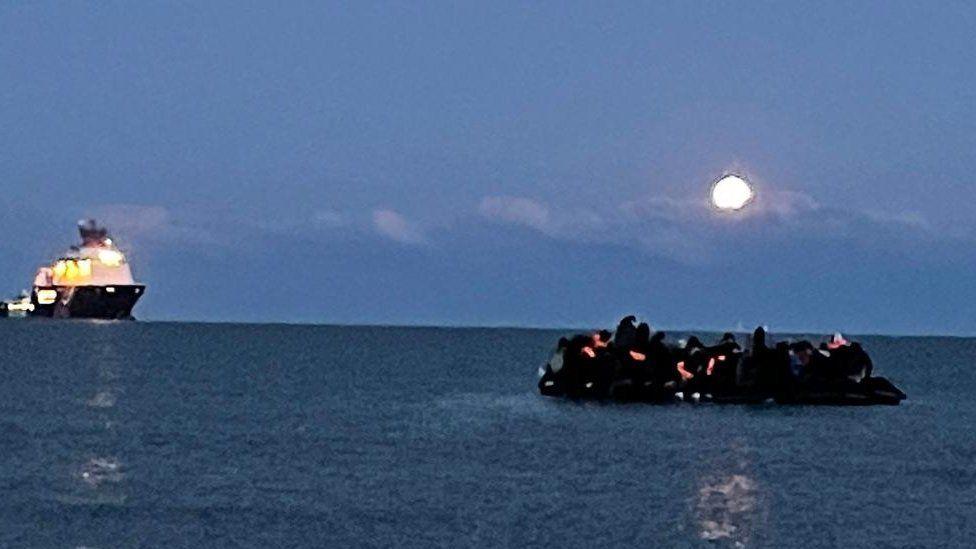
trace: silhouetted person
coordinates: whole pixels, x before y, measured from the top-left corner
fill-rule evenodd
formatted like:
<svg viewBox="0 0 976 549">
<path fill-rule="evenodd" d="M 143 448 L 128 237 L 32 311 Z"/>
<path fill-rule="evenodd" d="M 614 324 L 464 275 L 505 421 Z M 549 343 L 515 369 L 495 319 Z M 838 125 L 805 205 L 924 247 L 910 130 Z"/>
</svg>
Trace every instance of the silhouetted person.
<svg viewBox="0 0 976 549">
<path fill-rule="evenodd" d="M 640 323 L 636 328 L 630 346 L 624 348 L 623 341 L 614 344 L 614 354 L 618 359 L 613 391 L 615 398 L 628 400 L 637 398 L 647 376 L 647 360 L 646 355 L 650 332 L 649 326 L 645 323 Z"/>
<path fill-rule="evenodd" d="M 679 381 L 680 376 L 676 370 L 671 350 L 665 343 L 666 333 L 659 331 L 654 333 L 649 342 L 647 357 L 650 364 L 652 375 L 652 381 L 657 387 L 662 388 L 666 383 Z"/>
<path fill-rule="evenodd" d="M 771 388 L 774 395 L 779 395 L 792 394 L 796 389 L 797 384 L 793 375 L 792 368 L 790 346 L 787 342 L 781 341 L 776 344 L 771 359 L 771 375 L 773 384 Z"/>
<path fill-rule="evenodd" d="M 870 379 L 873 375 L 873 361 L 863 348 L 860 343 L 855 342 L 851 346 L 856 359 L 861 367 L 863 367 L 863 375 L 862 379 Z"/>
<path fill-rule="evenodd" d="M 694 392 L 700 392 L 704 389 L 706 381 L 707 357 L 704 346 L 696 336 L 690 336 L 683 348 L 677 350 L 676 369 L 681 377 L 681 389 L 687 398 Z"/>
<path fill-rule="evenodd" d="M 839 360 L 828 351 L 815 348 L 809 341 L 802 341 L 794 344 L 792 367 L 795 378 L 799 383 L 802 389 L 812 391 L 820 391 L 837 389 L 849 383 L 842 373 L 842 366 Z"/>
<path fill-rule="evenodd" d="M 636 327 L 634 346 L 635 348 L 646 349 L 646 347 L 649 342 L 651 333 L 649 325 L 643 321 Z"/>
<path fill-rule="evenodd" d="M 780 386 L 781 374 L 778 362 L 780 355 L 767 344 L 767 333 L 763 327 L 759 326 L 754 331 L 752 337 L 752 344 L 748 359 L 750 372 L 755 380 L 755 390 L 764 393 L 776 393 Z"/>
<path fill-rule="evenodd" d="M 634 324 L 637 318 L 631 315 L 622 319 L 618 325 L 613 338 L 614 345 L 621 350 L 626 350 L 632 348 L 636 339 L 636 328 Z"/>
<path fill-rule="evenodd" d="M 733 333 L 726 332 L 716 345 L 706 349 L 707 360 L 705 373 L 707 378 L 706 390 L 714 394 L 723 393 L 731 393 L 737 389 L 737 377 L 739 362 L 741 358 L 741 349 Z"/>
<path fill-rule="evenodd" d="M 601 330 L 591 335 L 591 346 L 595 352 L 600 353 L 613 352 L 612 335 L 608 330 Z"/>
</svg>

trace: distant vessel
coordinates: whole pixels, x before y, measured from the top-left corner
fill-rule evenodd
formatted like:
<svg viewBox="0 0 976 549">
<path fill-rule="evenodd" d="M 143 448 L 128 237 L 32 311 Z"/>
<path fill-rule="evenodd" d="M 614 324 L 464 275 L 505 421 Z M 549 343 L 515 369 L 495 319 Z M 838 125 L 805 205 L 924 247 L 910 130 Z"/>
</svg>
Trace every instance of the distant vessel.
<svg viewBox="0 0 976 549">
<path fill-rule="evenodd" d="M 133 307 L 145 291 L 145 285 L 135 282 L 125 255 L 115 246 L 106 229 L 97 225 L 94 220 L 82 220 L 78 226 L 81 238 L 81 245 L 72 247 L 49 266 L 43 266 L 37 271 L 29 298 L 29 304 L 25 304 L 23 299 L 5 302 L 8 314 L 26 307 L 29 316 L 60 318 L 131 319 Z"/>
<path fill-rule="evenodd" d="M 27 316 L 33 308 L 31 301 L 31 297 L 29 293 L 24 290 L 19 297 L 8 301 L 0 302 L 0 317 L 20 317 Z"/>
</svg>

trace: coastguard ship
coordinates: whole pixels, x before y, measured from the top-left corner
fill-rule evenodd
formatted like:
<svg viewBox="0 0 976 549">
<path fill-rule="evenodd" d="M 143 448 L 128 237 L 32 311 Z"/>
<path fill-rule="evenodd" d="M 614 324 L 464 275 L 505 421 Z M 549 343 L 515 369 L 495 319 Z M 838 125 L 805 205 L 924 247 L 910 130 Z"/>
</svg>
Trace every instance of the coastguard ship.
<svg viewBox="0 0 976 549">
<path fill-rule="evenodd" d="M 135 282 L 129 265 L 124 254 L 116 247 L 105 228 L 98 226 L 94 220 L 82 220 L 78 225 L 81 241 L 80 246 L 73 246 L 50 265 L 41 267 L 36 273 L 28 304 L 24 304 L 23 300 L 6 303 L 9 313 L 13 307 L 24 307 L 29 316 L 59 318 L 132 319 L 132 309 L 145 291 L 145 285 Z"/>
</svg>

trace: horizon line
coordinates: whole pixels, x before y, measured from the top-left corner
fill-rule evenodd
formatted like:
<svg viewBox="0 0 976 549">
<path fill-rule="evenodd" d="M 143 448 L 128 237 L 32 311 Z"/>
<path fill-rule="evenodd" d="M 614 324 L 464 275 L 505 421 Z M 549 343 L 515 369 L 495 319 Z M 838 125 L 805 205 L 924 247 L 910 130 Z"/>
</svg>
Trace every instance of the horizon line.
<svg viewBox="0 0 976 549">
<path fill-rule="evenodd" d="M 605 328 L 579 325 L 575 326 L 499 324 L 454 324 L 359 322 L 330 322 L 273 320 L 261 321 L 170 319 L 138 319 L 134 321 L 107 321 L 94 319 L 70 318 L 55 321 L 83 322 L 108 325 L 113 324 L 125 325 L 131 322 L 146 324 L 189 324 L 212 325 L 331 327 L 340 328 L 388 328 L 482 330 L 488 329 L 499 330 L 551 331 L 590 331 Z M 844 334 L 863 337 L 938 338 L 951 338 L 968 339 L 976 337 L 976 334 L 948 333 L 891 332 L 887 333 L 867 331 L 849 331 Z M 752 330 L 701 327 L 693 328 L 655 327 L 656 330 L 677 333 L 717 333 L 730 332 L 736 334 L 749 334 Z M 789 335 L 828 335 L 836 330 L 799 329 L 787 328 L 780 330 L 767 330 L 771 333 Z M 52 319 L 8 319 L 13 321 L 22 320 L 48 322 Z"/>
</svg>

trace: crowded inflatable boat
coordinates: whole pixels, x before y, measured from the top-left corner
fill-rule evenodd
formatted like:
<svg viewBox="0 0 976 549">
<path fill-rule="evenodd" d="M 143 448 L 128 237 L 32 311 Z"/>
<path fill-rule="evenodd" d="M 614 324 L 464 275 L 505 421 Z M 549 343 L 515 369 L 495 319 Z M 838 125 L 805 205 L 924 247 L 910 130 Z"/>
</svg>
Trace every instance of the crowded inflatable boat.
<svg viewBox="0 0 976 549">
<path fill-rule="evenodd" d="M 713 345 L 706 345 L 695 336 L 674 344 L 668 342 L 663 332 L 652 333 L 647 323 L 637 324 L 634 316 L 622 319 L 615 332 L 606 331 L 561 338 L 553 355 L 540 371 L 539 389 L 542 395 L 575 399 L 610 399 L 618 401 L 660 403 L 678 401 L 728 403 L 759 403 L 770 401 L 785 404 L 872 405 L 897 405 L 907 396 L 884 377 L 875 376 L 871 358 L 858 342 L 849 341 L 839 332 L 817 346 L 808 340 L 772 342 L 763 327 L 755 329 L 745 351 L 732 333 L 727 333 Z"/>
</svg>

